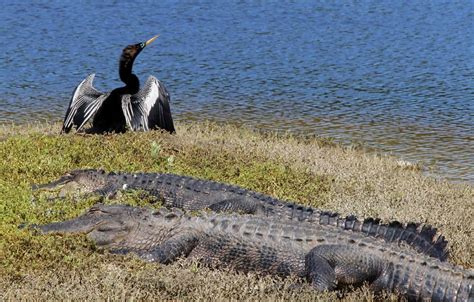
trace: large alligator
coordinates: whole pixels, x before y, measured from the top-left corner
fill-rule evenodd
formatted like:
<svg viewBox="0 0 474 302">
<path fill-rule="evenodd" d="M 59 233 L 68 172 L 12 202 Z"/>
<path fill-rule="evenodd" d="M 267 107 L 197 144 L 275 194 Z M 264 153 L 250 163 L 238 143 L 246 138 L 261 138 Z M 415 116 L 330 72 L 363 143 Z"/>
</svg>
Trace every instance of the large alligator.
<svg viewBox="0 0 474 302">
<path fill-rule="evenodd" d="M 409 248 L 358 233 L 351 232 L 325 225 L 315 225 L 309 223 L 246 215 L 234 215 L 200 212 L 190 216 L 177 209 L 169 210 L 165 209 L 157 210 L 120 205 L 96 205 L 85 214 L 69 221 L 53 223 L 36 227 L 44 233 L 86 233 L 99 246 L 120 254 L 134 253 L 146 261 L 155 261 L 166 264 L 172 262 L 180 257 L 191 257 L 214 267 L 224 266 L 240 271 L 283 276 L 294 275 L 306 279 L 318 290 L 334 290 L 347 285 L 357 286 L 367 282 L 374 291 L 384 290 L 397 293 L 411 300 L 454 301 L 473 301 L 474 271 L 464 269 L 425 255 L 420 254 Z"/>
<path fill-rule="evenodd" d="M 43 185 L 33 186 L 37 189 L 61 189 L 60 196 L 72 191 L 79 191 L 83 193 L 94 193 L 106 196 L 112 196 L 122 190 L 143 190 L 159 198 L 165 207 L 175 207 L 187 210 L 194 210 L 209 209 L 216 212 L 237 212 L 243 214 L 251 214 L 268 217 L 276 217 L 293 220 L 310 222 L 342 229 L 349 231 L 363 233 L 368 236 L 382 238 L 389 242 L 396 242 L 407 244 L 419 252 L 426 254 L 444 261 L 448 257 L 447 242 L 444 237 L 439 234 L 436 229 L 426 225 L 411 223 L 404 225 L 398 222 L 393 222 L 385 224 L 376 219 L 369 218 L 362 221 L 353 216 L 342 217 L 335 213 L 309 207 L 281 200 L 236 186 L 217 182 L 170 174 L 140 173 L 135 174 L 107 172 L 93 169 L 75 170 L 66 174 L 55 181 Z"/>
</svg>

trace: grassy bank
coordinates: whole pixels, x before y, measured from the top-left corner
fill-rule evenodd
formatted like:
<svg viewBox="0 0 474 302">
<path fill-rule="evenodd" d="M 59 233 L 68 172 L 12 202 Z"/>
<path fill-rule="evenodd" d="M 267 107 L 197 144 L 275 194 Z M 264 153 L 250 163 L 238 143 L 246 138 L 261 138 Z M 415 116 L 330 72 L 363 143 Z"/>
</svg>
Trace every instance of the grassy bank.
<svg viewBox="0 0 474 302">
<path fill-rule="evenodd" d="M 291 280 L 285 281 L 207 269 L 189 261 L 182 261 L 168 266 L 144 263 L 131 256 L 112 256 L 103 251 L 99 251 L 83 236 L 35 236 L 30 232 L 16 227 L 23 222 L 44 223 L 73 217 L 100 200 L 93 197 L 86 200 L 51 200 L 46 193 L 31 193 L 30 184 L 50 181 L 69 170 L 79 168 L 103 168 L 107 170 L 168 172 L 187 175 L 235 184 L 281 198 L 295 200 L 304 204 L 362 217 L 375 216 L 388 220 L 423 222 L 437 226 L 449 241 L 452 262 L 468 267 L 474 267 L 473 215 L 474 190 L 472 186 L 435 180 L 422 175 L 417 166 L 407 165 L 394 159 L 357 150 L 351 150 L 323 140 L 257 133 L 237 127 L 191 123 L 178 125 L 176 136 L 157 132 L 102 136 L 58 135 L 59 125 L 13 126 L 0 127 L 0 266 L 0 299 L 121 299 L 125 298 L 176 299 L 246 298 L 251 299 L 336 299 L 336 294 L 318 294 L 308 287 L 288 290 Z M 346 296 L 347 300 L 373 299 L 363 288 Z M 132 204 L 148 204 L 129 193 L 122 201 Z"/>
</svg>

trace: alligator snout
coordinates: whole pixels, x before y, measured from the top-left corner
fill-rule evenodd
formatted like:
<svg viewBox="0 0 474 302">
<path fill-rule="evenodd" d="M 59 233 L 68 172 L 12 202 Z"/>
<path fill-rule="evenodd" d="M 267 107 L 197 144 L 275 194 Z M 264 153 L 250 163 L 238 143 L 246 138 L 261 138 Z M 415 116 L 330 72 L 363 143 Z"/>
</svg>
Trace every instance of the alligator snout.
<svg viewBox="0 0 474 302">
<path fill-rule="evenodd" d="M 67 173 L 59 178 L 58 180 L 50 182 L 51 183 L 41 184 L 33 184 L 32 186 L 32 190 L 36 191 L 41 190 L 54 190 L 64 185 L 69 182 L 73 179 L 73 175 L 69 173 Z"/>
</svg>

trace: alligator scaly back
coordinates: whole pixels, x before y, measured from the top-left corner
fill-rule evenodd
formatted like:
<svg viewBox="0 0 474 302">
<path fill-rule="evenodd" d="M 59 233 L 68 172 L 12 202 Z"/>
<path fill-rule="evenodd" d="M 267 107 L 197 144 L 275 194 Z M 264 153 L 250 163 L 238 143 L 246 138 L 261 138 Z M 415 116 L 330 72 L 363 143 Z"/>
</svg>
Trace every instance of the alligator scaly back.
<svg viewBox="0 0 474 302">
<path fill-rule="evenodd" d="M 280 200 L 264 194 L 244 189 L 238 186 L 206 180 L 172 174 L 140 173 L 106 172 L 102 170 L 87 169 L 71 171 L 58 180 L 36 187 L 40 188 L 53 189 L 59 186 L 64 186 L 74 190 L 86 191 L 108 196 L 113 195 L 121 190 L 143 190 L 163 200 L 164 206 L 182 208 L 188 210 L 210 209 L 216 212 L 234 212 L 301 221 L 305 221 L 323 225 L 329 225 L 346 230 L 364 234 L 371 237 L 382 238 L 388 242 L 395 242 L 408 245 L 418 252 L 437 258 L 443 261 L 447 259 L 447 242 L 443 236 L 439 234 L 436 228 L 426 225 L 415 223 L 402 224 L 398 222 L 383 223 L 378 219 L 368 218 L 362 221 L 353 216 L 345 217 L 335 213 L 301 205 L 291 202 Z"/>
</svg>

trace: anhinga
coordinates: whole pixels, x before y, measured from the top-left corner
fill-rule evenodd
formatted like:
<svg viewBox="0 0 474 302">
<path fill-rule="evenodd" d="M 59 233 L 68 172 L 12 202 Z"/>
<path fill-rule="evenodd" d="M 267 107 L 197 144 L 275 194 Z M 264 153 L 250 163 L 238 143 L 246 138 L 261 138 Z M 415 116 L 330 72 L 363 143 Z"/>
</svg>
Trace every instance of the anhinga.
<svg viewBox="0 0 474 302">
<path fill-rule="evenodd" d="M 175 131 L 169 105 L 170 97 L 164 85 L 154 76 L 150 76 L 141 90 L 138 77 L 132 71 L 134 60 L 143 49 L 158 37 L 158 35 L 144 42 L 131 45 L 124 48 L 120 57 L 119 70 L 120 79 L 127 85 L 117 88 L 108 93 L 103 93 L 95 89 L 92 84 L 95 74 L 91 74 L 76 87 L 67 110 L 61 132 L 68 133 L 74 125 L 78 131 L 92 118 L 92 127 L 88 132 L 96 133 L 113 132 L 125 132 L 127 127 L 134 131 L 142 130 L 147 131 L 151 129 L 160 128 L 172 133 Z"/>
</svg>

